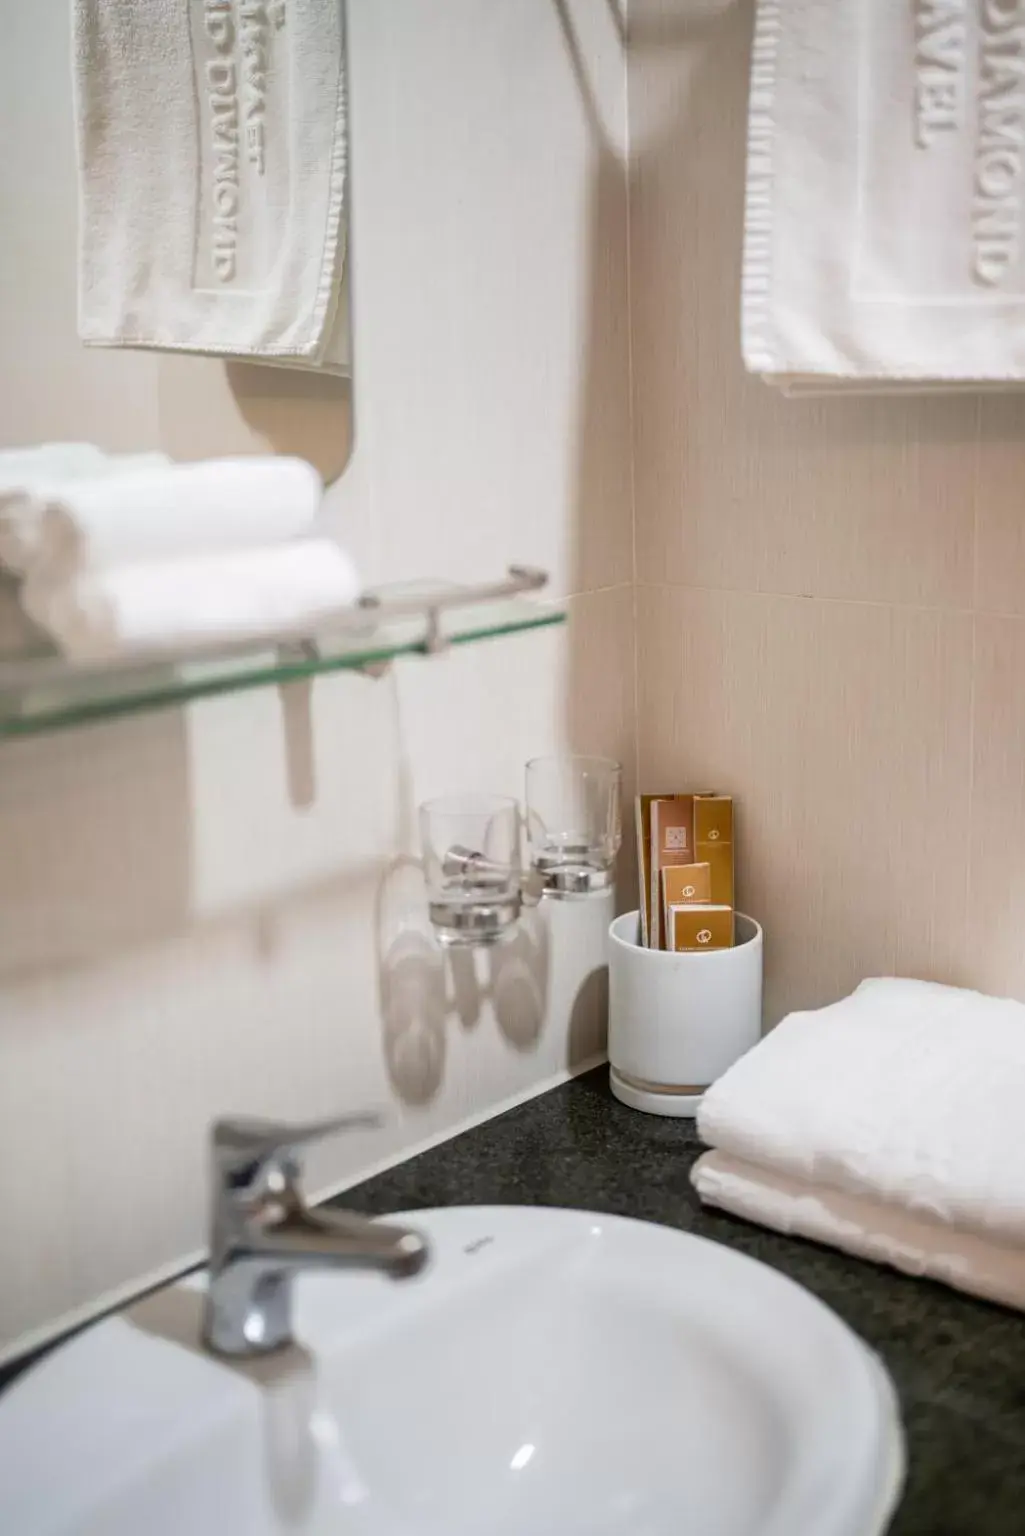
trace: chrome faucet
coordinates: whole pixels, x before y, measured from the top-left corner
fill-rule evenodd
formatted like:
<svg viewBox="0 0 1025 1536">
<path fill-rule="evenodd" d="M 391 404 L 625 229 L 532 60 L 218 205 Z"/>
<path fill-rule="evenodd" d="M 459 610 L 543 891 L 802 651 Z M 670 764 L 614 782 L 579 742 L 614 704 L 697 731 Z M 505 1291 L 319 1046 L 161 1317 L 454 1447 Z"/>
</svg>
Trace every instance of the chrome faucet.
<svg viewBox="0 0 1025 1536">
<path fill-rule="evenodd" d="M 300 1189 L 301 1166 L 296 1150 L 305 1143 L 339 1131 L 372 1127 L 380 1122 L 375 1115 L 359 1114 L 302 1126 L 278 1124 L 257 1119 L 222 1119 L 213 1124 L 211 1136 L 213 1191 L 210 1268 L 202 1340 L 211 1351 L 227 1356 L 261 1356 L 292 1343 L 291 1294 L 294 1274 L 305 1269 L 377 1268 L 395 1279 L 416 1275 L 429 1257 L 426 1239 L 411 1229 L 370 1220 L 350 1213 L 310 1209 Z"/>
</svg>

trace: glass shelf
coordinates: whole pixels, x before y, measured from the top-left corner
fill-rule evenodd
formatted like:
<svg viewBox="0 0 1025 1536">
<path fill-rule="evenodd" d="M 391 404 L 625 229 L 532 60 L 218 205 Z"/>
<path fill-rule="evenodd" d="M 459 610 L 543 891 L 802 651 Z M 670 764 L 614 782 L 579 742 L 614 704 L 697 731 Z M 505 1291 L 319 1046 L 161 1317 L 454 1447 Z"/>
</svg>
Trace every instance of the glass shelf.
<svg viewBox="0 0 1025 1536">
<path fill-rule="evenodd" d="M 431 655 L 455 646 L 561 624 L 566 616 L 563 609 L 538 604 L 522 596 L 547 584 L 545 572 L 513 566 L 506 579 L 491 586 L 468 588 L 428 582 L 379 590 L 319 627 L 315 634 L 275 633 L 220 649 L 181 656 L 133 658 L 102 664 L 74 664 L 48 648 L 0 658 L 0 739 L 29 736 L 243 690 L 281 684 L 342 670 L 357 670 L 377 675 L 395 659 L 406 655 Z"/>
</svg>

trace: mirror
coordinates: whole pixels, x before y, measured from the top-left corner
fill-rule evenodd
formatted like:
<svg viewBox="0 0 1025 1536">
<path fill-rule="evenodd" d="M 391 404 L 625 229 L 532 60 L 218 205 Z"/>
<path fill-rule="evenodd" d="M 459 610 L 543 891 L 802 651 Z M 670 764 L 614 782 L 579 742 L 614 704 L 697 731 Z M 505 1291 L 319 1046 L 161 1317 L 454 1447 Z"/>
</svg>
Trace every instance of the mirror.
<svg viewBox="0 0 1025 1536">
<path fill-rule="evenodd" d="M 259 450 L 298 455 L 314 463 L 328 485 L 342 473 L 352 446 L 352 363 L 349 267 L 349 121 L 344 0 L 308 7 L 286 6 L 284 0 L 246 7 L 232 0 L 202 0 L 162 26 L 173 34 L 158 75 L 187 75 L 185 98 L 154 126 L 147 104 L 141 158 L 136 144 L 124 147 L 125 130 L 146 100 L 155 38 L 143 27 L 135 47 L 114 81 L 95 59 L 78 66 L 77 134 L 81 199 L 79 329 L 85 339 L 93 332 L 174 335 L 179 345 L 161 352 L 158 408 L 163 448 L 177 459 Z M 113 161 L 119 196 L 131 205 L 116 221 L 105 217 Z M 124 291 L 119 304 L 107 296 L 112 270 Z M 97 297 L 89 280 L 94 259 L 103 287 Z M 202 355 L 209 337 L 223 358 Z M 155 19 L 164 10 L 160 0 L 147 0 Z M 167 160 L 173 169 L 162 177 L 152 173 Z"/>
<path fill-rule="evenodd" d="M 0 166 L 0 394 L 0 450 L 47 442 L 93 443 L 110 455 L 159 451 L 178 461 L 269 453 L 306 458 L 329 486 L 342 475 L 354 442 L 351 344 L 348 77 L 344 0 L 308 7 L 207 0 L 169 7 L 164 0 L 134 0 L 131 26 L 119 5 L 41 5 L 22 15 L 0 63 L 5 143 L 28 145 L 47 123 L 42 160 L 11 152 Z M 14 578 L 0 571 L 0 658 L 33 655 L 50 644 L 25 617 Z M 295 367 L 259 354 L 290 346 L 307 351 Z"/>
<path fill-rule="evenodd" d="M 176 459 L 273 452 L 299 455 L 313 462 L 328 485 L 342 474 L 353 444 L 353 387 L 350 342 L 348 81 L 344 0 L 310 7 L 211 0 L 170 7 L 163 0 L 135 0 L 131 26 L 118 5 L 35 6 L 11 39 L 2 71 L 5 138 L 10 145 L 32 143 L 47 122 L 44 162 L 12 153 L 1 170 L 0 282 L 4 372 L 3 448 L 47 440 L 92 441 L 112 453 L 160 449 Z M 291 347 L 305 366 L 288 366 L 260 354 Z"/>
</svg>

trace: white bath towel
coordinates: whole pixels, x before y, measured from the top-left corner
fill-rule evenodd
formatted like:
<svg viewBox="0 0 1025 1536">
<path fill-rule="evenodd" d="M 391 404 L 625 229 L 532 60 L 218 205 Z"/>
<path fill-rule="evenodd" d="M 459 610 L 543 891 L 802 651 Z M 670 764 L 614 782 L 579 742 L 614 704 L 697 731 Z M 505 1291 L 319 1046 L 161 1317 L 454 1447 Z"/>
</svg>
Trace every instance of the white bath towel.
<svg viewBox="0 0 1025 1536">
<path fill-rule="evenodd" d="M 1025 1308 L 1025 1247 L 1008 1246 L 924 1217 L 915 1216 L 900 1207 L 793 1179 L 718 1151 L 705 1153 L 692 1169 L 692 1180 L 702 1200 L 749 1220 L 789 1234 L 812 1239 L 875 1262 L 889 1265 L 913 1276 L 933 1279 L 980 1297 L 1009 1306 Z"/>
<path fill-rule="evenodd" d="M 324 619 L 356 602 L 360 584 L 351 560 L 337 545 L 326 539 L 309 540 L 193 558 L 86 571 L 67 583 L 24 595 L 25 609 L 72 660 L 97 661 L 122 656 L 165 655 L 308 627 L 311 636 Z"/>
<path fill-rule="evenodd" d="M 11 469 L 7 473 L 0 464 L 0 565 L 13 575 L 25 575 L 41 553 L 45 552 L 44 523 L 47 506 L 67 495 L 75 496 L 81 487 L 92 486 L 94 497 L 106 495 L 97 488 L 100 481 L 113 481 L 124 477 L 130 482 L 146 482 L 154 472 L 161 472 L 172 463 L 167 455 L 160 452 L 108 456 L 95 449 L 96 458 L 66 456 L 49 462 L 42 468 Z"/>
<path fill-rule="evenodd" d="M 937 3 L 895 4 L 890 0 L 758 0 L 751 78 L 743 288 L 743 352 L 748 368 L 798 394 L 877 384 L 889 390 L 964 386 L 976 380 L 1015 385 L 1025 380 L 1025 149 L 1025 7 L 1016 0 L 985 0 L 977 5 Z"/>
<path fill-rule="evenodd" d="M 92 444 L 80 442 L 54 442 L 0 450 L 0 496 L 42 481 L 52 481 L 102 472 L 108 457 L 100 448 Z"/>
<path fill-rule="evenodd" d="M 347 303 L 343 295 L 347 156 L 343 0 L 267 0 L 261 4 L 214 0 L 169 5 L 165 0 L 74 0 L 74 62 L 80 192 L 79 333 L 86 344 L 154 348 L 217 354 L 347 372 Z"/>
<path fill-rule="evenodd" d="M 706 1143 L 745 1162 L 803 1183 L 880 1202 L 914 1216 L 1006 1245 L 1025 1245 L 1025 1005 L 926 982 L 877 978 L 863 983 L 852 996 L 834 1006 L 786 1018 L 705 1093 L 698 1115 L 698 1129 Z"/>
<path fill-rule="evenodd" d="M 316 470 L 304 460 L 288 457 L 254 456 L 173 464 L 166 461 L 140 466 L 123 463 L 118 472 L 43 486 L 0 505 L 0 562 L 10 571 L 26 574 L 30 588 L 65 580 L 77 570 L 198 555 L 298 538 L 314 530 L 322 499 L 322 481 Z"/>
</svg>

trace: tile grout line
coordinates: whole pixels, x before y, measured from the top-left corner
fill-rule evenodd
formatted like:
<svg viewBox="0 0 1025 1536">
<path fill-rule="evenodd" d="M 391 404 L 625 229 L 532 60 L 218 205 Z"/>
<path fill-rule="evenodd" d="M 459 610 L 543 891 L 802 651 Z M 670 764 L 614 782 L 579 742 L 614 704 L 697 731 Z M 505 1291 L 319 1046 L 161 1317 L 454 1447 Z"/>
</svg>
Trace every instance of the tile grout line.
<svg viewBox="0 0 1025 1536">
<path fill-rule="evenodd" d="M 965 878 L 965 904 L 963 941 L 967 946 L 970 942 L 970 920 L 972 897 L 972 863 L 974 842 L 972 826 L 974 814 L 975 792 L 976 684 L 977 644 L 977 617 L 973 611 L 971 618 L 969 690 L 969 721 L 967 747 L 968 753 L 968 777 L 966 802 L 966 825 L 968 832 L 968 839 Z"/>
<path fill-rule="evenodd" d="M 620 581 L 605 586 L 577 590 L 559 595 L 546 597 L 545 601 L 554 605 L 561 603 L 570 603 L 591 597 L 626 591 L 633 591 L 635 584 L 631 581 Z"/>
<path fill-rule="evenodd" d="M 969 684 L 968 769 L 966 824 L 968 834 L 965 876 L 965 898 L 963 943 L 970 945 L 972 898 L 973 823 L 975 800 L 976 687 L 979 583 L 979 523 L 982 447 L 982 424 L 983 400 L 980 395 L 976 407 L 973 475 L 972 562 L 972 595 Z"/>
<path fill-rule="evenodd" d="M 633 724 L 634 746 L 634 793 L 641 793 L 640 669 L 638 552 L 638 513 L 636 472 L 634 327 L 633 320 L 633 226 L 631 198 L 630 66 L 629 13 L 627 8 L 623 61 L 624 79 L 624 175 L 626 230 L 627 387 L 628 393 L 628 436 L 630 496 L 632 580 Z"/>
<path fill-rule="evenodd" d="M 977 399 L 974 420 L 975 439 L 973 447 L 972 514 L 972 568 L 971 607 L 973 614 L 979 607 L 979 512 L 982 454 L 982 415 L 984 406 L 983 397 Z"/>
<path fill-rule="evenodd" d="M 675 591 L 803 603 L 866 608 L 890 611 L 900 611 L 956 617 L 973 617 L 977 612 L 989 617 L 1025 622 L 1025 612 L 996 609 L 977 610 L 969 604 L 951 605 L 917 603 L 897 600 L 845 597 L 828 594 L 813 594 L 746 588 L 720 587 L 691 583 L 642 580 L 637 583 L 639 587 L 657 591 Z"/>
</svg>

